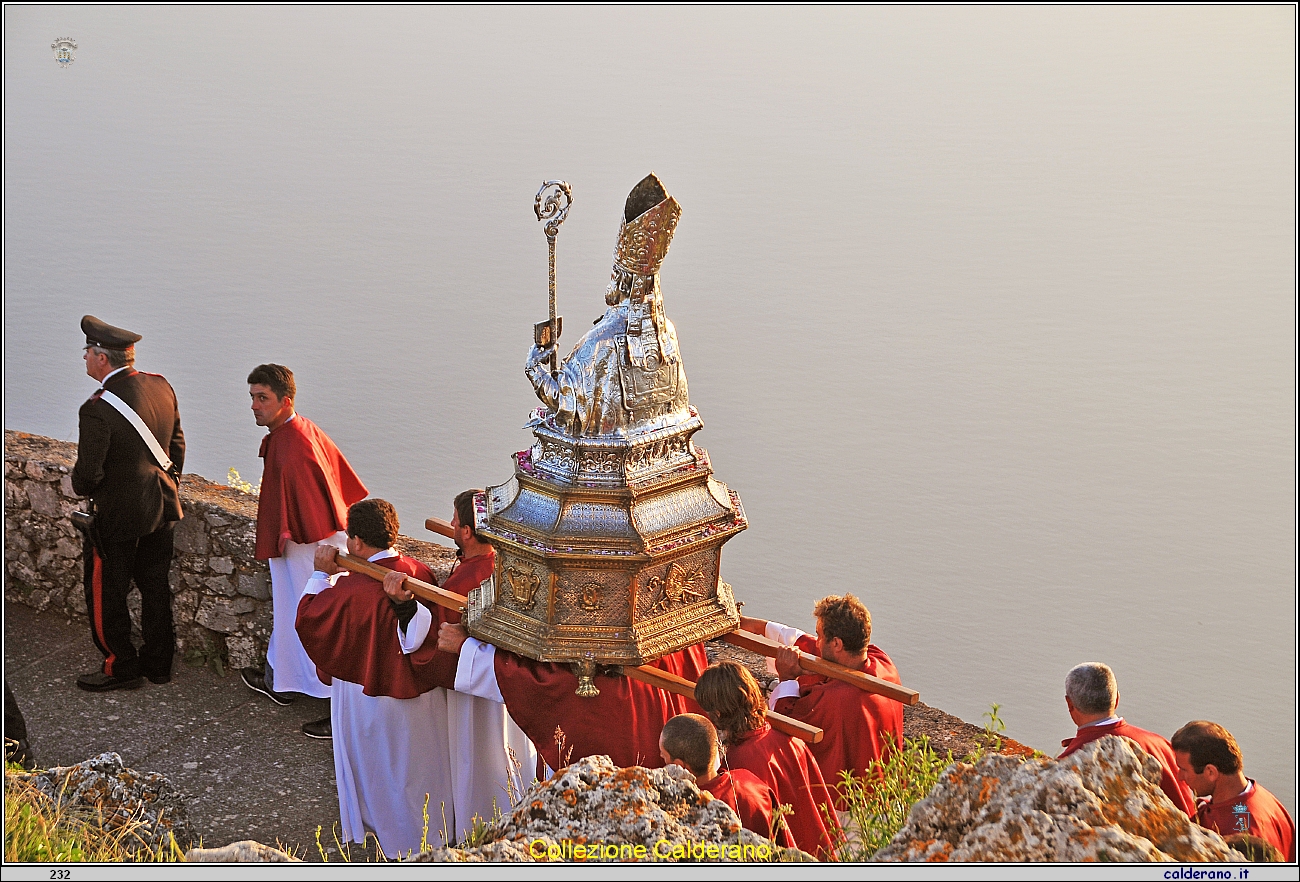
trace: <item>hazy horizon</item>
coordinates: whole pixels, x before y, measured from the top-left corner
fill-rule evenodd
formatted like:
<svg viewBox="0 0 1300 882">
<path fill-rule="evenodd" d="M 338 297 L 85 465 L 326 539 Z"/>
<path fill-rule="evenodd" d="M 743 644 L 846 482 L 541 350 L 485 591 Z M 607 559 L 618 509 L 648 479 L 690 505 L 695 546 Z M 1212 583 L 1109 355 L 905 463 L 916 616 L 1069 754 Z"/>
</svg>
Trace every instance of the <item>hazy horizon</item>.
<svg viewBox="0 0 1300 882">
<path fill-rule="evenodd" d="M 77 407 L 96 386 L 83 372 L 77 323 L 86 312 L 143 334 L 138 366 L 165 374 L 176 388 L 189 447 L 185 469 L 222 483 L 231 466 L 254 483 L 261 472 L 245 377 L 258 362 L 284 362 L 298 374 L 300 412 L 330 432 L 374 494 L 393 500 L 410 535 L 463 489 L 506 481 L 535 399 L 522 371 L 534 322 L 546 317 L 546 243 L 531 202 L 542 180 L 567 179 L 575 201 L 557 242 L 564 353 L 601 311 L 620 207 L 631 186 L 653 169 L 684 210 L 661 280 L 715 473 L 741 495 L 752 526 L 723 549 L 723 572 L 750 613 L 807 627 L 817 597 L 852 590 L 872 609 L 876 641 L 926 702 L 976 723 L 997 702 L 1009 735 L 1053 755 L 1073 728 L 1063 703 L 1064 674 L 1076 662 L 1101 659 L 1116 668 L 1128 720 L 1167 736 L 1191 718 L 1220 721 L 1241 740 L 1248 772 L 1296 810 L 1296 74 L 1295 7 L 115 7 L 5 6 L 5 427 L 75 441 Z M 77 39 L 76 62 L 60 70 L 49 44 L 60 35 Z"/>
</svg>

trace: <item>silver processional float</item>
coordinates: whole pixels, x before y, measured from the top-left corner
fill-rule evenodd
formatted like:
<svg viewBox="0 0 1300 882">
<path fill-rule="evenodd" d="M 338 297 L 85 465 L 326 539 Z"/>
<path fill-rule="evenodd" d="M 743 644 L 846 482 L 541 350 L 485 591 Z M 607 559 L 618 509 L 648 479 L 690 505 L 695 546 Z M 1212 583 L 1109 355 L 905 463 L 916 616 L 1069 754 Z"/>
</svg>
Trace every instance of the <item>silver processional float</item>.
<svg viewBox="0 0 1300 882">
<path fill-rule="evenodd" d="M 645 664 L 664 655 L 715 637 L 772 657 L 778 644 L 742 630 L 731 587 L 719 579 L 721 546 L 748 526 L 739 495 L 714 477 L 708 454 L 691 439 L 704 425 L 688 398 L 687 381 L 674 325 L 665 314 L 659 275 L 682 210 L 653 172 L 631 189 L 621 216 L 604 312 L 560 365 L 555 361 L 562 321 L 556 310 L 555 243 L 572 201 L 572 189 L 563 181 L 545 181 L 533 204 L 548 241 L 549 319 L 534 326 L 534 344 L 524 370 L 541 403 L 528 421 L 536 442 L 514 456 L 513 477 L 475 496 L 476 533 L 495 548 L 495 572 L 465 598 L 408 578 L 405 587 L 428 600 L 464 611 L 463 625 L 471 636 L 536 660 L 571 664 L 578 676 L 578 695 L 598 695 L 593 678 L 599 666 L 620 666 L 624 674 L 682 694 L 692 694 L 694 684 Z M 912 705 L 920 698 L 916 691 L 801 653 L 803 668 Z M 821 731 L 783 718 L 783 730 L 817 741 Z M 340 554 L 340 565 L 367 574 L 374 565 Z M 448 524 L 430 517 L 426 527 L 450 536 Z"/>
<path fill-rule="evenodd" d="M 514 476 L 476 498 L 476 530 L 497 552 L 493 578 L 471 593 L 464 626 L 471 635 L 537 660 L 577 664 L 581 694 L 589 694 L 596 665 L 638 665 L 739 628 L 739 617 L 730 587 L 718 580 L 721 546 L 748 526 L 738 494 L 714 479 L 707 453 L 690 439 L 704 424 L 688 400 L 687 381 L 673 324 L 665 315 L 658 275 L 682 210 L 652 173 L 635 186 L 626 201 L 605 297 L 607 309 L 555 371 L 545 369 L 560 334 L 554 307 L 554 235 L 572 197 L 566 184 L 547 182 L 535 205 L 552 189 L 546 204 L 555 219 L 546 229 L 551 258 L 551 320 L 537 325 L 525 373 L 543 404 L 531 417 L 535 445 L 515 455 Z"/>
</svg>

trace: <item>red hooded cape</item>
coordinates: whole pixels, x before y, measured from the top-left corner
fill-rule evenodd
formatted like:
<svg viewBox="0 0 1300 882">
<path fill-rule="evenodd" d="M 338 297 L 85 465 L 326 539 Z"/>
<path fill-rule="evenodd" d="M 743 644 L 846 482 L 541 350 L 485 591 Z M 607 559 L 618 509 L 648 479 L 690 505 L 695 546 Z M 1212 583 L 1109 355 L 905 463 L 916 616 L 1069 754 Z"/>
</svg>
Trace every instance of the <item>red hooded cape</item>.
<svg viewBox="0 0 1300 882">
<path fill-rule="evenodd" d="M 448 591 L 467 596 L 470 590 L 479 586 L 481 582 L 489 577 L 493 571 L 495 556 L 494 550 L 490 549 L 486 553 L 470 558 L 460 560 L 441 587 Z M 412 654 L 413 663 L 424 664 L 437 657 L 456 657 L 438 650 L 436 645 L 439 627 L 444 622 L 456 624 L 461 622 L 462 617 L 459 612 L 440 606 L 432 606 L 433 620 L 428 637 L 423 645 Z M 454 683 L 455 667 L 453 664 L 452 675 L 452 687 Z"/>
<path fill-rule="evenodd" d="M 1087 744 L 1110 734 L 1128 738 L 1159 761 L 1162 768 L 1161 788 L 1174 804 L 1192 818 L 1196 818 L 1195 799 L 1189 787 L 1179 779 L 1176 761 L 1171 745 L 1163 736 L 1131 725 L 1122 719 L 1113 724 L 1089 726 L 1079 729 L 1073 739 L 1063 740 L 1062 745 L 1066 748 L 1056 759 L 1063 759 Z"/>
<path fill-rule="evenodd" d="M 258 506 L 255 557 L 261 561 L 282 556 L 285 540 L 306 544 L 317 542 L 345 528 L 348 506 L 367 497 L 367 490 L 342 454 L 327 435 L 303 416 L 298 415 L 263 437 L 259 454 L 265 461 Z"/>
<path fill-rule="evenodd" d="M 903 715 L 901 703 L 881 696 L 870 694 L 850 684 L 813 675 L 799 677 L 800 695 L 779 699 L 774 710 L 823 729 L 823 741 L 808 746 L 828 784 L 838 788 L 842 771 L 849 771 L 859 778 L 865 778 L 869 767 L 889 750 L 902 748 Z M 874 645 L 869 645 L 863 672 L 894 683 L 901 683 L 897 670 L 886 653 Z M 799 648 L 812 655 L 818 655 L 815 639 L 806 635 L 797 641 Z"/>
<path fill-rule="evenodd" d="M 362 685 L 364 695 L 409 699 L 439 687 L 453 688 L 457 659 L 452 653 L 432 651 L 423 653 L 423 658 L 402 653 L 398 639 L 399 620 L 380 582 L 360 574 L 348 573 L 332 587 L 317 594 L 305 594 L 300 601 L 296 621 L 297 632 L 309 657 L 316 665 L 321 682 L 328 683 L 332 677 Z M 431 583 L 434 577 L 426 565 L 404 556 L 375 561 L 380 565 Z M 434 607 L 434 622 L 421 650 L 436 646 L 439 608 Z"/>
<path fill-rule="evenodd" d="M 588 755 L 609 755 L 617 767 L 640 765 L 649 768 L 661 767 L 658 740 L 665 721 L 680 713 L 700 712 L 696 703 L 641 682 L 621 676 L 595 676 L 594 681 L 601 694 L 591 698 L 576 696 L 577 678 L 568 665 L 538 662 L 498 648 L 495 653 L 495 676 L 510 715 L 530 739 L 553 770 Z M 652 662 L 651 665 L 695 681 L 708 664 L 703 645 L 695 645 Z M 564 744 L 563 757 L 556 741 L 556 727 L 563 731 Z"/>
<path fill-rule="evenodd" d="M 790 848 L 797 847 L 785 823 L 774 831 L 773 826 L 775 807 L 780 804 L 772 788 L 745 769 L 738 769 L 722 770 L 716 777 L 699 788 L 724 801 L 736 811 L 744 828 L 770 839 L 779 846 Z"/>
<path fill-rule="evenodd" d="M 766 723 L 759 728 L 732 738 L 726 749 L 725 760 L 730 770 L 745 769 L 772 788 L 781 803 L 791 805 L 794 813 L 785 818 L 798 848 L 824 859 L 830 858 L 841 831 L 832 811 L 829 821 L 821 806 L 832 802 L 832 795 L 826 785 L 816 760 L 805 743 L 773 729 Z"/>
</svg>

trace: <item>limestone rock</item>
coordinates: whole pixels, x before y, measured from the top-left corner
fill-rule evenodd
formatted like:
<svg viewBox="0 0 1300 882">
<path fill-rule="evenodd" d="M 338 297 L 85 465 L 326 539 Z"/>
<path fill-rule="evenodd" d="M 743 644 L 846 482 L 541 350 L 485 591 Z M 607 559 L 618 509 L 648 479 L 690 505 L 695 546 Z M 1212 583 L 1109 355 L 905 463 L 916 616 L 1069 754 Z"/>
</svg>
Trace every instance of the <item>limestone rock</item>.
<svg viewBox="0 0 1300 882">
<path fill-rule="evenodd" d="M 1158 761 L 1122 738 L 1109 736 L 1087 745 L 1066 759 L 1027 761 L 1000 755 L 987 756 L 976 764 L 956 763 L 948 769 L 928 796 L 913 807 L 907 821 L 891 843 L 873 857 L 881 861 L 1026 862 L 1164 861 L 1199 862 L 1239 860 L 1218 834 L 1200 827 L 1176 807 L 1160 789 L 1161 770 Z"/>
<path fill-rule="evenodd" d="M 272 862 L 301 862 L 301 860 L 280 850 L 253 840 L 244 840 L 217 848 L 193 848 L 186 853 L 185 858 L 188 862 L 267 863 Z"/>
<path fill-rule="evenodd" d="M 61 500 L 57 491 L 51 485 L 44 483 L 30 483 L 27 487 L 27 495 L 30 502 L 31 509 L 37 513 L 49 517 L 59 517 L 61 510 Z"/>
<path fill-rule="evenodd" d="M 29 506 L 28 496 L 24 488 L 16 482 L 10 481 L 6 483 L 6 509 L 11 511 L 23 509 Z"/>
<path fill-rule="evenodd" d="M 236 595 L 236 588 L 229 577 L 217 575 L 204 578 L 203 582 L 208 594 L 222 596 L 232 596 Z M 240 609 L 241 612 L 251 611 L 253 607 L 247 604 L 247 609 Z"/>
<path fill-rule="evenodd" d="M 219 599 L 203 601 L 195 615 L 195 620 L 208 629 L 221 633 L 237 633 L 241 622 L 240 615 L 252 611 L 254 603 L 250 598 L 239 597 L 232 600 Z"/>
<path fill-rule="evenodd" d="M 208 537 L 201 520 L 197 518 L 184 518 L 177 523 L 173 533 L 175 550 L 185 554 L 206 555 L 208 551 Z"/>
<path fill-rule="evenodd" d="M 269 580 L 266 572 L 253 572 L 251 573 L 240 573 L 237 578 L 238 593 L 259 600 L 265 601 L 271 599 Z"/>
<path fill-rule="evenodd" d="M 529 853 L 529 843 L 518 843 L 508 840 L 498 840 L 473 849 L 443 848 L 425 851 L 412 856 L 407 862 L 531 862 L 535 860 Z"/>
<path fill-rule="evenodd" d="M 538 783 L 528 790 L 510 815 L 503 815 L 488 826 L 483 845 L 469 849 L 444 848 L 424 852 L 410 859 L 421 862 L 510 861 L 556 860 L 602 862 L 633 861 L 733 861 L 800 860 L 803 853 L 778 848 L 768 840 L 742 827 L 736 814 L 726 803 L 698 790 L 691 775 L 675 765 L 653 770 L 640 767 L 616 768 L 607 756 L 589 756 L 558 772 L 549 781 Z"/>
<path fill-rule="evenodd" d="M 245 637 L 230 637 L 225 640 L 229 659 L 229 665 L 232 670 L 239 670 L 245 668 L 258 666 L 260 659 L 257 646 L 251 638 Z"/>
<path fill-rule="evenodd" d="M 76 765 L 17 775 L 18 779 L 30 783 L 47 796 L 63 805 L 92 810 L 102 815 L 105 828 L 125 832 L 123 843 L 130 850 L 145 848 L 152 851 L 170 845 L 169 836 L 173 836 L 179 848 L 188 848 L 196 838 L 186 812 L 183 795 L 168 779 L 157 773 L 142 774 L 125 767 L 118 753 L 105 753 Z"/>
</svg>

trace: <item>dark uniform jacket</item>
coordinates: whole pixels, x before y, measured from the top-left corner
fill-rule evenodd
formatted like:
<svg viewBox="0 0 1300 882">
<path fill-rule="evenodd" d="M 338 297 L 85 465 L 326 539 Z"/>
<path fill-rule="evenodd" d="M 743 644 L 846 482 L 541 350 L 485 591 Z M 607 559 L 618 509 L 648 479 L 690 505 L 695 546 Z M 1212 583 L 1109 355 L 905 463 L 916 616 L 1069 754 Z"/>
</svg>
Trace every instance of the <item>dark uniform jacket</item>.
<svg viewBox="0 0 1300 882">
<path fill-rule="evenodd" d="M 140 435 L 126 418 L 96 394 L 79 408 L 79 454 L 71 476 L 74 493 L 94 498 L 97 512 L 96 525 L 102 542 L 127 540 L 150 534 L 168 523 L 182 518 L 177 482 L 158 465 Z M 104 388 L 121 398 L 137 412 L 174 464 L 174 473 L 180 475 L 185 449 L 175 393 L 165 378 L 129 368 L 108 378 Z"/>
</svg>

